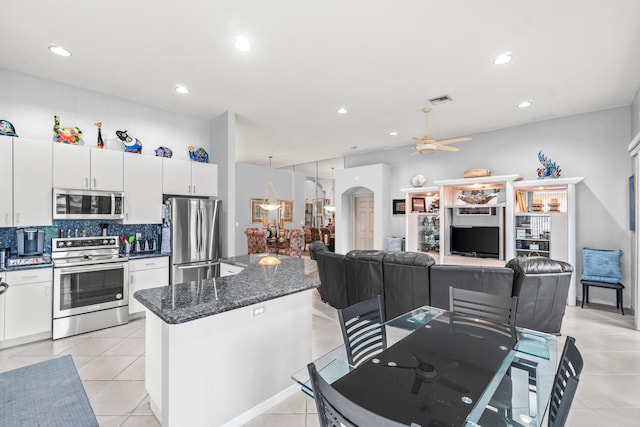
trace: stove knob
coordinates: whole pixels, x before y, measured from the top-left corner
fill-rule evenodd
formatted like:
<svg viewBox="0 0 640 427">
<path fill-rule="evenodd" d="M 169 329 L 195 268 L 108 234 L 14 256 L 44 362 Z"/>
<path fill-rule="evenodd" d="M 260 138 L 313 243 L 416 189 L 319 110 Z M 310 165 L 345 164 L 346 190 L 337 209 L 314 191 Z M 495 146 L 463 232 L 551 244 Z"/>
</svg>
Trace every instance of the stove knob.
<svg viewBox="0 0 640 427">
<path fill-rule="evenodd" d="M 57 243 L 57 247 L 62 248 L 60 247 L 64 247 L 65 243 L 66 242 L 60 241 L 58 242 Z"/>
<path fill-rule="evenodd" d="M 66 244 L 67 247 L 69 247 L 73 244 L 72 243 L 71 241 L 67 241 Z"/>
<path fill-rule="evenodd" d="M 103 246 L 104 245 L 107 245 L 109 243 L 108 240 L 107 241 L 106 239 L 102 241 Z"/>
</svg>

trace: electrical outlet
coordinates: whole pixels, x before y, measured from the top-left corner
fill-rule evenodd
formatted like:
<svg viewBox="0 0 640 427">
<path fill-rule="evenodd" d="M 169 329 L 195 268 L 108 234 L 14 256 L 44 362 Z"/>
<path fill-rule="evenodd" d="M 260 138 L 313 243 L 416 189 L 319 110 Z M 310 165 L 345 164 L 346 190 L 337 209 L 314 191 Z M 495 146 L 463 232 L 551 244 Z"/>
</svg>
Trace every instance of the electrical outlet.
<svg viewBox="0 0 640 427">
<path fill-rule="evenodd" d="M 264 305 L 259 305 L 261 306 L 252 307 L 251 316 L 254 317 L 264 314 L 266 311 L 266 306 Z"/>
</svg>

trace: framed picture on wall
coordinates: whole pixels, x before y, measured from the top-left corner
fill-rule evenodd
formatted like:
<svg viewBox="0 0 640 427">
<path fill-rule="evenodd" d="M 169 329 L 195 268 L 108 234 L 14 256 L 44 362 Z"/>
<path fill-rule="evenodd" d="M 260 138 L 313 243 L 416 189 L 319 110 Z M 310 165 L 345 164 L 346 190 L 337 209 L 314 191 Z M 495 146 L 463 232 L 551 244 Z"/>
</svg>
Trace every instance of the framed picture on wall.
<svg viewBox="0 0 640 427">
<path fill-rule="evenodd" d="M 280 210 L 281 208 L 280 216 L 286 224 L 287 223 L 292 223 L 293 221 L 293 200 L 278 200 L 278 202 L 281 206 Z"/>
<path fill-rule="evenodd" d="M 394 215 L 405 214 L 406 212 L 406 203 L 405 199 L 393 199 L 393 202 L 392 211 Z"/>
<path fill-rule="evenodd" d="M 423 198 L 412 198 L 411 203 L 412 201 L 412 212 L 426 212 L 425 205 L 425 199 Z"/>
<path fill-rule="evenodd" d="M 268 215 L 268 212 L 261 208 L 260 205 L 266 203 L 266 200 L 261 198 L 251 198 L 250 201 L 251 219 L 251 223 L 263 223 L 263 216 Z"/>
</svg>

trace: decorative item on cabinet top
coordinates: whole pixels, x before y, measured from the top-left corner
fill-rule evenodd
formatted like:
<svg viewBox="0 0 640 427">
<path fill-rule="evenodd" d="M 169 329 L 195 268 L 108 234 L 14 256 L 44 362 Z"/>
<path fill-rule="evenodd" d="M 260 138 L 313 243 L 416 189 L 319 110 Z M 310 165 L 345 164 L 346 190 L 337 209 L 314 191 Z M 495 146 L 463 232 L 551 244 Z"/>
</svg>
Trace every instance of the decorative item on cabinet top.
<svg viewBox="0 0 640 427">
<path fill-rule="evenodd" d="M 81 140 L 83 133 L 78 127 L 70 127 L 62 128 L 60 125 L 60 118 L 56 115 L 54 118 L 54 124 L 53 131 L 54 141 L 61 143 L 78 145 Z"/>
<path fill-rule="evenodd" d="M 123 144 L 126 152 L 141 154 L 142 152 L 142 144 L 140 140 L 136 138 L 132 137 L 128 135 L 127 130 L 123 131 L 117 130 L 116 134 Z"/>
<path fill-rule="evenodd" d="M 426 182 L 427 181 L 423 174 L 417 174 L 411 178 L 410 183 L 413 187 L 423 187 Z"/>
<path fill-rule="evenodd" d="M 19 137 L 18 136 L 12 123 L 6 120 L 0 120 L 0 135 L 15 137 Z"/>
<path fill-rule="evenodd" d="M 189 146 L 189 157 L 193 160 L 198 162 L 207 163 L 209 162 L 209 156 L 207 152 L 201 147 L 196 150 L 193 146 Z"/>
<path fill-rule="evenodd" d="M 542 153 L 542 151 L 539 151 L 538 158 L 543 167 L 537 169 L 537 174 L 539 179 L 550 178 L 559 178 L 561 175 L 561 169 L 557 166 L 555 162 L 553 162 Z"/>
<path fill-rule="evenodd" d="M 171 158 L 173 154 L 171 148 L 161 146 L 156 149 L 155 150 L 155 155 L 158 157 L 162 157 Z"/>
<path fill-rule="evenodd" d="M 468 169 L 470 170 L 466 170 L 463 174 L 463 178 L 474 178 L 490 176 L 491 174 L 490 170 L 488 169 Z"/>
<path fill-rule="evenodd" d="M 97 148 L 99 149 L 103 149 L 104 147 L 104 143 L 101 132 L 102 124 L 102 122 L 98 122 L 94 124 L 98 127 L 97 144 Z"/>
</svg>

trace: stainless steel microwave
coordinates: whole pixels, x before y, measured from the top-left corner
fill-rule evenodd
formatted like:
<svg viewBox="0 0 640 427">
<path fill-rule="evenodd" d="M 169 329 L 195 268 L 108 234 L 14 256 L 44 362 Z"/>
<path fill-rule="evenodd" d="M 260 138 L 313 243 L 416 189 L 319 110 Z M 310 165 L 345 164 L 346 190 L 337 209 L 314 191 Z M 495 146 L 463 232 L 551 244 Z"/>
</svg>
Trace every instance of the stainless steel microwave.
<svg viewBox="0 0 640 427">
<path fill-rule="evenodd" d="M 116 220 L 124 218 L 124 192 L 118 192 L 79 190 L 57 189 L 53 189 L 53 219 L 109 219 Z"/>
</svg>

